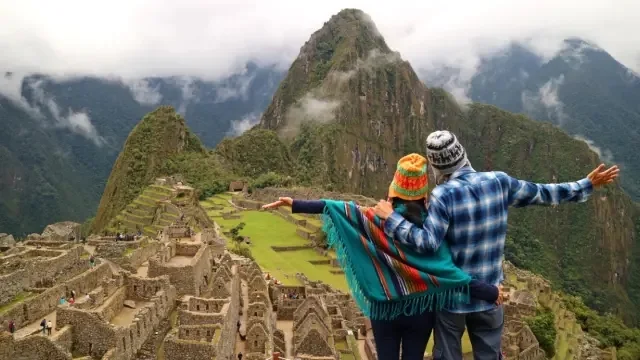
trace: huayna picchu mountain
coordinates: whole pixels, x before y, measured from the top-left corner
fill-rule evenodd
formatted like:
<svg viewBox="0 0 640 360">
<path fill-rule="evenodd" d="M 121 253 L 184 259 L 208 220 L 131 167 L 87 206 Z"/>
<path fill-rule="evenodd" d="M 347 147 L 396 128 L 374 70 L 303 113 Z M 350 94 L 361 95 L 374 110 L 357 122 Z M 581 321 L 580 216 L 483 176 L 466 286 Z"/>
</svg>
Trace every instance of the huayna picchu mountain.
<svg viewBox="0 0 640 360">
<path fill-rule="evenodd" d="M 248 179 L 251 188 L 280 185 L 314 187 L 381 198 L 385 196 L 398 159 L 409 152 L 423 153 L 426 136 L 435 129 L 447 129 L 456 132 L 476 170 L 501 170 L 520 178 L 543 183 L 571 181 L 584 177 L 601 161 L 585 142 L 574 139 L 554 125 L 534 121 L 489 105 L 473 104 L 463 110 L 448 93 L 440 89 L 428 89 L 418 78 L 410 64 L 389 48 L 369 17 L 360 10 L 346 9 L 335 15 L 305 43 L 257 126 L 238 137 L 226 139 L 212 152 L 206 152 L 171 109 L 163 108 L 147 116 L 131 134 L 113 170 L 101 202 L 94 228 L 101 229 L 156 176 L 180 174 L 204 194 L 226 191 L 229 179 Z M 537 207 L 511 211 L 506 256 L 518 266 L 533 270 L 551 280 L 555 286 L 580 296 L 593 308 L 620 314 L 629 322 L 635 322 L 640 303 L 640 247 L 638 239 L 639 210 L 617 184 L 595 193 L 588 203 L 545 208 Z M 143 136 L 140 129 L 153 126 L 160 135 Z M 174 124 L 172 128 L 161 129 L 165 121 Z M 122 196 L 122 186 L 132 187 Z"/>
</svg>

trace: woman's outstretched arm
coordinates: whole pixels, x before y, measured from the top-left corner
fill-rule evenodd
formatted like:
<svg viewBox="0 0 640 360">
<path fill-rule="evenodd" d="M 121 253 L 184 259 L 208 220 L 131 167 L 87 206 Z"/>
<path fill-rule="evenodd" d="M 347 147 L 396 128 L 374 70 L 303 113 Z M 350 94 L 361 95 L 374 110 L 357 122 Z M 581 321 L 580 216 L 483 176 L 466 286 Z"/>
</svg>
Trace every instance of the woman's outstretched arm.
<svg viewBox="0 0 640 360">
<path fill-rule="evenodd" d="M 292 199 L 292 213 L 318 214 L 323 213 L 325 206 L 325 201 L 321 200 L 300 200 Z"/>
</svg>

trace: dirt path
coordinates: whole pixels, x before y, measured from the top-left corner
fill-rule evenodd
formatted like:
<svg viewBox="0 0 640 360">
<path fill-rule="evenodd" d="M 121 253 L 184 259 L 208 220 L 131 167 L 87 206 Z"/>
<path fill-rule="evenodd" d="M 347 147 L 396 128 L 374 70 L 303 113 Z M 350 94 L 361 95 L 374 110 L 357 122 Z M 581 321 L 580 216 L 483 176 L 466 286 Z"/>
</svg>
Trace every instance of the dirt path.
<svg viewBox="0 0 640 360">
<path fill-rule="evenodd" d="M 22 328 L 16 330 L 13 336 L 17 339 L 23 338 L 30 335 L 36 331 L 41 329 L 40 323 L 43 318 L 47 320 L 52 322 L 53 329 L 52 330 L 52 335 L 56 334 L 56 313 L 55 311 L 51 313 Z"/>
<path fill-rule="evenodd" d="M 243 353 L 245 356 L 245 341 L 241 340 L 240 335 L 240 331 L 246 333 L 247 329 L 246 329 L 248 305 L 249 305 L 248 288 L 246 281 L 242 280 L 241 283 L 241 289 L 243 300 L 243 309 L 241 317 L 240 316 L 241 327 L 237 334 L 235 350 L 235 354 Z"/>
<path fill-rule="evenodd" d="M 144 262 L 137 270 L 136 275 L 141 277 L 146 278 L 148 277 L 148 271 L 149 265 L 148 261 L 146 262 Z"/>
<path fill-rule="evenodd" d="M 84 249 L 91 255 L 95 255 L 95 252 L 96 246 L 84 244 Z"/>
<path fill-rule="evenodd" d="M 285 349 L 285 358 L 291 359 L 293 354 L 293 321 L 280 320 L 276 322 L 276 328 L 284 332 L 286 351 Z"/>
<path fill-rule="evenodd" d="M 109 322 L 114 325 L 122 326 L 126 326 L 130 325 L 135 317 L 141 309 L 147 305 L 151 304 L 150 302 L 136 301 L 135 310 L 127 307 L 123 307 L 119 313 L 112 318 Z"/>
</svg>

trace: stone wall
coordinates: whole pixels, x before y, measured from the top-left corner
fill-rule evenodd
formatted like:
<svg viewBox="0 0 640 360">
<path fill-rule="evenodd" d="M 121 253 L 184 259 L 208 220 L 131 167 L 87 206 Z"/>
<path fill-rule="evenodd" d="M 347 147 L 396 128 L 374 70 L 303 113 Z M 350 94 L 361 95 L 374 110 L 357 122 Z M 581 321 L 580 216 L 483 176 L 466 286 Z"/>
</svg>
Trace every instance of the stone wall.
<svg viewBox="0 0 640 360">
<path fill-rule="evenodd" d="M 99 286 L 99 279 L 111 276 L 111 271 L 108 264 L 100 264 L 95 268 L 75 277 L 68 281 L 46 290 L 41 293 L 13 306 L 0 316 L 0 322 L 4 329 L 10 320 L 14 320 L 18 328 L 35 321 L 54 311 L 58 304 L 60 297 L 65 296 L 73 289 L 79 294 L 83 294 L 86 289 L 92 289 Z"/>
<path fill-rule="evenodd" d="M 229 303 L 230 299 L 210 299 L 206 298 L 190 297 L 188 304 L 188 310 L 192 311 L 210 313 L 218 313 L 223 310 L 224 305 Z"/>
<path fill-rule="evenodd" d="M 125 269 L 134 272 L 145 262 L 149 260 L 153 256 L 164 246 L 159 242 L 152 241 L 144 243 L 138 248 L 130 252 L 125 252 L 124 256 L 113 261 Z"/>
<path fill-rule="evenodd" d="M 202 246 L 201 245 L 201 244 L 194 243 L 190 243 L 178 242 L 180 243 L 176 243 L 176 246 L 175 255 L 182 256 L 188 256 L 192 257 L 195 256 Z"/>
<path fill-rule="evenodd" d="M 177 337 L 177 329 L 175 329 L 167 335 L 164 344 L 164 358 L 174 360 L 212 359 L 216 358 L 217 353 L 215 344 L 211 343 L 189 340 L 182 340 Z M 221 356 L 220 359 L 228 359 Z"/>
<path fill-rule="evenodd" d="M 215 338 L 215 344 L 216 346 L 220 336 L 221 328 L 220 324 L 205 324 L 203 325 L 180 325 L 178 328 L 178 338 L 181 340 L 187 340 L 209 342 L 211 343 Z"/>
<path fill-rule="evenodd" d="M 34 360 L 38 359 L 57 360 L 71 360 L 72 358 L 70 353 L 55 343 L 49 337 L 42 335 L 35 335 L 16 340 L 7 332 L 0 332 L 0 359 L 15 360 Z"/>
<path fill-rule="evenodd" d="M 122 306 L 126 289 L 123 287 L 107 300 L 104 306 L 93 310 L 82 310 L 69 307 L 59 308 L 57 312 L 57 328 L 70 325 L 73 331 L 73 344 L 74 352 L 83 355 L 90 355 L 95 358 L 99 358 L 112 351 L 108 358 L 129 360 L 134 356 L 161 321 L 168 316 L 175 303 L 175 290 L 171 287 L 168 292 L 161 290 L 150 300 L 150 304 L 146 304 L 138 310 L 132 322 L 126 326 L 115 326 L 107 322 L 118 308 Z"/>
<path fill-rule="evenodd" d="M 101 357 L 111 348 L 116 346 L 116 333 L 115 329 L 103 320 L 99 318 L 96 313 L 89 312 L 82 310 L 67 307 L 58 309 L 57 313 L 56 326 L 61 327 L 68 325 L 72 326 L 73 336 L 73 348 L 76 353 L 84 355 L 90 355 L 97 358 Z"/>
<path fill-rule="evenodd" d="M 25 269 L 21 269 L 14 272 L 4 275 L 0 275 L 0 289 L 3 289 L 0 292 L 0 305 L 6 303 L 10 301 L 17 295 L 21 293 L 23 289 L 30 286 L 30 279 Z"/>
<path fill-rule="evenodd" d="M 148 300 L 154 297 L 160 290 L 168 291 L 171 287 L 169 276 L 165 275 L 152 278 L 145 278 L 130 274 L 125 274 L 126 284 L 126 296 L 128 299 L 141 300 Z"/>
<path fill-rule="evenodd" d="M 26 287 L 39 287 L 43 284 L 54 284 L 55 280 L 69 273 L 77 273 L 76 269 L 87 261 L 79 259 L 84 251 L 82 246 L 76 246 L 70 249 L 66 250 L 31 249 L 14 255 L 7 256 L 0 259 L 3 267 L 11 266 L 15 269 L 21 269 L 25 271 L 22 274 L 28 279 L 22 280 Z M 15 289 L 15 278 L 2 276 L 0 279 L 0 288 Z M 3 281 L 7 281 L 6 285 Z"/>
<path fill-rule="evenodd" d="M 163 262 L 157 257 L 149 259 L 148 277 L 155 277 L 165 275 L 169 275 L 171 283 L 175 285 L 179 295 L 184 295 L 188 294 L 192 295 L 199 296 L 202 289 L 206 287 L 207 283 L 205 277 L 210 278 L 211 272 L 211 257 L 208 245 L 201 245 L 198 251 L 188 265 L 182 266 L 172 266 Z"/>
</svg>

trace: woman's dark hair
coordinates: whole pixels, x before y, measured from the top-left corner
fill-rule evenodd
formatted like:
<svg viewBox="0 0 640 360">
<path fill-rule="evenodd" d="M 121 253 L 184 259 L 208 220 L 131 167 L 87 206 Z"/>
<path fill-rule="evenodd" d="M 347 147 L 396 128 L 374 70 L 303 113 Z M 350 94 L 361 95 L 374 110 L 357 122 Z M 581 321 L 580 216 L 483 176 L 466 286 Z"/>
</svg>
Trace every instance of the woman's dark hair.
<svg viewBox="0 0 640 360">
<path fill-rule="evenodd" d="M 398 212 L 401 215 L 407 220 L 417 226 L 422 226 L 427 215 L 427 209 L 425 203 L 425 198 L 417 200 L 406 200 L 399 198 L 392 198 L 391 200 L 394 211 Z"/>
</svg>

